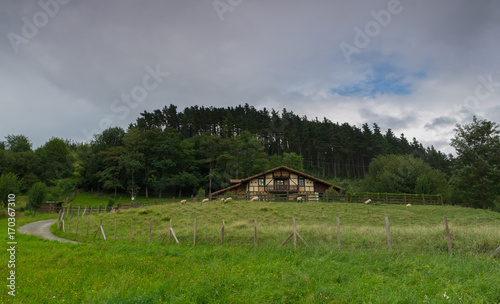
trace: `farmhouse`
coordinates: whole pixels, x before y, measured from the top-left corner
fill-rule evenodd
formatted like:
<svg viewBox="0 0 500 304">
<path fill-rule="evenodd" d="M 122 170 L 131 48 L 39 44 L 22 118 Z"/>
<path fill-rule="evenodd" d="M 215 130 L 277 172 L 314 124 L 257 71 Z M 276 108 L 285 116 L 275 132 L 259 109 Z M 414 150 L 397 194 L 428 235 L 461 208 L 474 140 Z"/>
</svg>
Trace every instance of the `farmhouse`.
<svg viewBox="0 0 500 304">
<path fill-rule="evenodd" d="M 250 197 L 257 196 L 261 200 L 265 200 L 270 195 L 286 198 L 288 200 L 293 200 L 301 197 L 307 200 L 312 200 L 316 199 L 330 188 L 332 188 L 338 192 L 342 189 L 340 187 L 304 173 L 285 166 L 281 166 L 241 180 L 230 180 L 231 186 L 212 193 L 213 197 L 228 195 L 226 194 Z"/>
</svg>

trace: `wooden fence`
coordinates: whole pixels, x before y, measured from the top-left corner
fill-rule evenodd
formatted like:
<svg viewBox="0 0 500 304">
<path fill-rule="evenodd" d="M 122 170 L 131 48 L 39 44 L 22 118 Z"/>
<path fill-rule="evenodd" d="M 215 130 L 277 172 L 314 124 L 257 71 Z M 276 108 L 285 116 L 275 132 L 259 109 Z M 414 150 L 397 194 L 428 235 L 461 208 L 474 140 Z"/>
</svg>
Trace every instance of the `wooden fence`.
<svg viewBox="0 0 500 304">
<path fill-rule="evenodd" d="M 260 201 L 272 201 L 276 202 L 283 201 L 332 202 L 363 203 L 369 199 L 374 203 L 394 204 L 430 205 L 444 205 L 443 199 L 442 195 L 414 194 L 408 194 L 404 193 L 400 194 L 386 193 L 367 193 L 369 192 L 350 194 L 332 194 L 328 192 L 324 193 L 309 193 L 305 194 L 287 193 L 278 194 L 270 193 L 255 195 L 243 194 L 245 195 L 239 195 L 233 194 L 229 196 L 221 196 L 216 199 L 221 199 L 229 197 L 245 200 L 249 200 L 255 197 Z"/>
<path fill-rule="evenodd" d="M 337 202 L 362 203 L 369 199 L 374 203 L 393 204 L 432 205 L 444 205 L 442 195 L 406 194 L 374 193 L 336 194 L 330 194 L 327 192 L 323 194 L 317 193 L 310 193 L 302 195 L 292 194 L 275 194 L 269 193 L 262 195 L 233 195 L 215 198 L 213 200 L 225 199 L 229 197 L 234 199 L 249 200 L 255 197 L 260 201 L 264 201 L 281 202 L 285 201 L 296 202 L 299 200 L 303 202 Z M 104 205 L 94 206 L 90 205 L 86 206 L 84 205 L 75 206 L 71 204 L 66 207 L 61 207 L 64 212 L 73 216 L 80 213 L 91 214 L 97 214 L 110 212 L 117 209 L 127 209 L 158 205 L 164 205 L 181 201 L 174 197 L 170 200 L 144 202 L 120 203 L 110 206 Z M 53 208 L 51 209 L 40 209 L 36 212 L 45 213 L 59 212 L 61 208 Z M 190 199 L 186 199 L 187 202 L 195 203 L 200 201 L 196 198 L 192 196 Z"/>
<path fill-rule="evenodd" d="M 301 240 L 308 247 L 307 243 L 299 233 L 296 227 L 296 219 L 293 217 L 293 227 L 292 231 L 279 246 L 282 247 L 291 239 L 293 239 L 293 247 L 297 249 L 297 239 Z M 69 233 L 71 232 L 71 223 L 72 217 L 66 214 L 61 210 L 58 218 L 57 225 L 59 229 Z M 73 219 L 75 235 L 78 235 L 79 224 L 81 218 L 84 225 L 80 231 L 89 237 L 90 220 L 89 218 L 85 226 L 84 214 Z M 453 253 L 452 238 L 448 224 L 447 215 L 443 217 L 444 226 L 444 231 L 446 238 L 448 253 L 451 257 Z M 160 241 L 164 243 L 168 234 L 168 244 L 172 243 L 172 237 L 178 245 L 180 243 L 179 239 L 176 237 L 172 223 L 171 218 L 169 228 Z M 342 248 L 340 218 L 336 217 L 336 244 L 339 250 Z M 386 215 L 385 220 L 388 250 L 392 250 L 392 242 L 389 218 Z M 94 239 L 97 237 L 107 240 L 103 225 L 102 217 L 94 235 Z M 254 219 L 253 240 L 253 246 L 258 248 L 258 226 L 257 219 Z M 225 245 L 225 221 L 222 219 L 220 234 L 220 244 Z M 197 232 L 197 220 L 194 219 L 192 243 L 195 247 Z M 149 224 L 148 235 L 148 242 L 151 242 L 151 238 L 153 227 L 153 220 L 151 219 Z M 133 219 L 130 220 L 130 242 L 133 242 Z M 117 228 L 117 222 L 115 218 L 114 223 L 114 233 L 113 238 L 116 242 Z M 500 251 L 500 246 L 493 252 L 492 257 L 495 257 Z M 92 233 L 95 227 L 90 232 Z"/>
</svg>

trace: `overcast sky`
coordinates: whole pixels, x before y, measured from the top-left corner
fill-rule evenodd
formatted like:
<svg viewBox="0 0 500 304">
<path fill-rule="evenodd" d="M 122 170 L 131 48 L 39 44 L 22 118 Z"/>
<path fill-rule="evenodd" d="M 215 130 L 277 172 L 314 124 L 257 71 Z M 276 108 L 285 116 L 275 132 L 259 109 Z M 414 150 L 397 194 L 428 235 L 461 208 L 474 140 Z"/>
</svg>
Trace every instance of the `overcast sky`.
<svg viewBox="0 0 500 304">
<path fill-rule="evenodd" d="M 390 127 L 398 137 L 402 132 L 410 140 L 415 137 L 426 146 L 432 145 L 447 153 L 455 151 L 448 145 L 456 123 L 471 123 L 473 115 L 500 123 L 500 0 L 384 0 L 380 1 L 230 0 L 90 0 L 86 1 L 52 0 L 2 0 L 0 7 L 0 104 L 0 141 L 8 134 L 25 134 L 38 148 L 52 137 L 85 141 L 110 126 L 126 127 L 142 113 L 174 104 L 181 110 L 192 105 L 224 107 L 247 103 L 255 107 L 291 111 L 298 115 L 356 125 L 378 123 L 384 132 Z"/>
</svg>

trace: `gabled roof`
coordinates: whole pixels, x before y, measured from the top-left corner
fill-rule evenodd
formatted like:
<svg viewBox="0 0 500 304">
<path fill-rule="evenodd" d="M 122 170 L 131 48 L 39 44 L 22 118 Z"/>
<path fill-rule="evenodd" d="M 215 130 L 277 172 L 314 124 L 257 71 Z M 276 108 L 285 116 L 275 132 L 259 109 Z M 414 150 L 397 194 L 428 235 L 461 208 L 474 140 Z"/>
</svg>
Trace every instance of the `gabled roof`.
<svg viewBox="0 0 500 304">
<path fill-rule="evenodd" d="M 216 195 L 221 192 L 227 191 L 232 189 L 237 188 L 249 182 L 249 181 L 262 176 L 266 176 L 268 174 L 278 170 L 282 170 L 283 169 L 296 174 L 300 177 L 304 177 L 334 188 L 338 191 L 342 189 L 342 188 L 338 186 L 325 181 L 297 170 L 290 168 L 286 166 L 280 166 L 269 170 L 249 177 L 245 179 L 243 179 L 238 183 L 232 185 L 226 188 L 217 191 L 212 193 L 212 195 Z"/>
</svg>

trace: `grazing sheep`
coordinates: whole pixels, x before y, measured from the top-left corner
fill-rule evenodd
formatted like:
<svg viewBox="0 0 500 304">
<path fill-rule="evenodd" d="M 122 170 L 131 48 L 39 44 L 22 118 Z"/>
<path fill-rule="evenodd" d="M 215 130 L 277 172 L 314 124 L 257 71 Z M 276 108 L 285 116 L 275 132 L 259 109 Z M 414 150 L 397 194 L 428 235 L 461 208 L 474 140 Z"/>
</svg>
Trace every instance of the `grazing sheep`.
<svg viewBox="0 0 500 304">
<path fill-rule="evenodd" d="M 255 196 L 251 198 L 250 201 L 258 201 L 259 199 L 259 197 L 257 196 Z"/>
<path fill-rule="evenodd" d="M 187 203 L 187 200 L 181 200 L 180 204 L 181 202 L 181 205 L 183 205 Z"/>
<path fill-rule="evenodd" d="M 406 207 L 408 207 L 413 206 L 411 204 L 407 204 Z"/>
<path fill-rule="evenodd" d="M 297 197 L 297 200 L 298 202 L 303 201 L 303 197 L 299 197 L 301 196 Z"/>
<path fill-rule="evenodd" d="M 226 200 L 223 198 L 221 198 L 220 201 L 222 203 Z"/>
<path fill-rule="evenodd" d="M 201 203 L 204 204 L 204 203 L 208 203 L 210 201 L 208 200 L 210 199 L 206 198 L 204 199 L 203 199 Z"/>
<path fill-rule="evenodd" d="M 370 204 L 373 202 L 371 201 L 373 200 L 369 199 L 363 203 L 366 205 Z"/>
<path fill-rule="evenodd" d="M 223 202 L 228 202 L 234 200 L 230 197 L 224 200 L 226 201 Z"/>
</svg>

